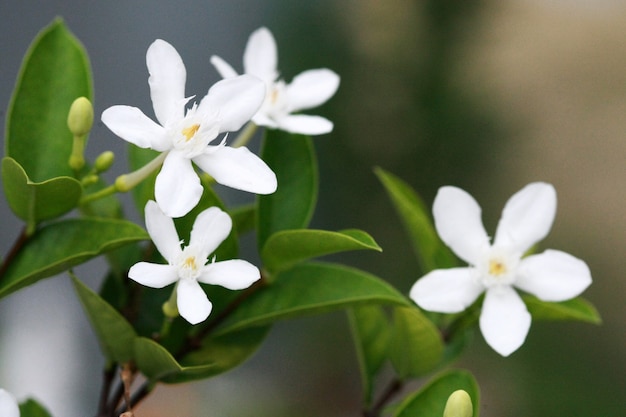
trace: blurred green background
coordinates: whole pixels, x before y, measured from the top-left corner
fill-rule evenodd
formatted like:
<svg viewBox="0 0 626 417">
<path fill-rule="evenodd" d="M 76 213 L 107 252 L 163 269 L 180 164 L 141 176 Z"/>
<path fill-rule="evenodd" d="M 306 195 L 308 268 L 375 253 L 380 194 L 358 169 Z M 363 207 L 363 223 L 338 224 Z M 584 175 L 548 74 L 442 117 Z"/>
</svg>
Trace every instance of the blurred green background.
<svg viewBox="0 0 626 417">
<path fill-rule="evenodd" d="M 458 366 L 473 371 L 482 389 L 481 414 L 485 416 L 521 416 L 620 417 L 626 410 L 625 256 L 626 225 L 626 3 L 610 1 L 412 1 L 408 0 L 226 1 L 82 1 L 0 1 L 0 95 L 3 118 L 23 53 L 37 32 L 59 14 L 89 51 L 94 72 L 96 115 L 112 104 L 136 105 L 150 114 L 144 51 L 155 38 L 164 38 L 176 47 L 188 68 L 187 93 L 200 92 L 219 78 L 207 60 L 216 53 L 239 69 L 247 37 L 254 29 L 266 25 L 273 32 L 279 46 L 279 66 L 286 81 L 306 69 L 328 67 L 342 75 L 340 90 L 328 104 L 307 113 L 324 115 L 336 123 L 332 134 L 316 138 L 321 180 L 319 202 L 312 226 L 332 230 L 355 227 L 369 231 L 384 249 L 383 254 L 348 254 L 335 259 L 373 272 L 406 293 L 421 273 L 399 220 L 372 170 L 377 165 L 408 181 L 430 205 L 438 187 L 449 184 L 467 189 L 481 204 L 487 230 L 493 231 L 507 197 L 531 181 L 553 182 L 560 202 L 553 230 L 540 247 L 561 249 L 587 261 L 595 281 L 584 295 L 597 306 L 604 320 L 602 325 L 534 322 L 524 347 L 506 359 L 487 348 L 479 332 Z M 230 374 L 207 381 L 179 386 L 162 386 L 138 411 L 139 416 L 359 416 L 360 380 L 345 313 L 333 314 L 277 324 L 257 356 Z M 22 398 L 34 394 L 58 416 L 90 416 L 96 402 L 101 362 L 93 337 L 64 276 L 40 283 L 0 302 L 0 385 Z M 23 351 L 13 333 L 17 327 L 41 342 L 43 330 L 80 336 L 63 337 L 47 356 L 61 368 L 45 364 L 63 387 L 39 387 L 20 360 L 32 361 L 28 348 L 23 360 L 11 355 Z M 88 151 L 92 156 L 110 148 L 123 155 L 123 143 L 99 123 L 92 133 Z M 2 200 L 1 244 L 4 253 L 20 227 Z M 124 157 L 119 158 L 112 175 L 126 171 Z M 224 197 L 234 203 L 249 197 L 230 193 Z M 20 308 L 33 312 L 30 319 L 23 318 Z"/>
</svg>

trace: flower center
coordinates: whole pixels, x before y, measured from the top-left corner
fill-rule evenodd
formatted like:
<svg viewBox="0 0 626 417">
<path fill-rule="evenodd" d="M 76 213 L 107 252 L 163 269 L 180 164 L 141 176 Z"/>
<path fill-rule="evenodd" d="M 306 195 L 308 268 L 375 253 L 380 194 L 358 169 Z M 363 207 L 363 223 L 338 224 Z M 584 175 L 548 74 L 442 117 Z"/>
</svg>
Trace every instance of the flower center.
<svg viewBox="0 0 626 417">
<path fill-rule="evenodd" d="M 489 264 L 489 275 L 496 276 L 498 276 L 505 275 L 507 271 L 507 268 L 505 264 L 502 260 L 496 259 L 490 259 Z"/>
<path fill-rule="evenodd" d="M 491 247 L 488 251 L 482 261 L 476 265 L 476 269 L 477 277 L 484 286 L 491 287 L 505 285 L 510 285 L 515 281 L 516 275 L 516 269 L 519 259 L 516 255 L 500 248 L 495 248 Z"/>
<path fill-rule="evenodd" d="M 186 247 L 183 251 L 178 260 L 177 265 L 179 278 L 184 279 L 195 279 L 199 276 L 204 265 L 203 261 L 196 250 L 192 247 Z"/>
<path fill-rule="evenodd" d="M 189 142 L 197 132 L 200 128 L 200 124 L 197 123 L 185 128 L 183 128 L 181 133 L 186 137 L 186 142 Z"/>
</svg>

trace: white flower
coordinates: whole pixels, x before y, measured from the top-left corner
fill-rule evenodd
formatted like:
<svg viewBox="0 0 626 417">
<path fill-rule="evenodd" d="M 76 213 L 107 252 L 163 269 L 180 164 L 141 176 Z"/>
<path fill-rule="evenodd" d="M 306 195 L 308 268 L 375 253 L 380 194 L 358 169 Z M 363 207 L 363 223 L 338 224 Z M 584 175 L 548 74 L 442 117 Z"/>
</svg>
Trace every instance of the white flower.
<svg viewBox="0 0 626 417">
<path fill-rule="evenodd" d="M 218 183 L 234 188 L 260 194 L 268 194 L 277 190 L 276 176 L 263 161 L 244 147 L 234 149 L 222 143 L 210 145 L 221 133 L 240 129 L 260 107 L 265 97 L 265 85 L 254 77 L 246 75 L 220 81 L 211 87 L 203 99 L 186 111 L 186 103 L 194 97 L 185 98 L 186 69 L 181 58 L 173 46 L 162 40 L 157 40 L 149 46 L 146 56 L 151 97 L 158 124 L 149 118 L 139 108 L 127 106 L 113 106 L 103 111 L 102 120 L 116 135 L 142 148 L 148 148 L 167 153 L 155 185 L 155 198 L 162 210 L 170 217 L 184 216 L 199 202 L 203 189 L 191 161 L 214 178 Z"/>
<path fill-rule="evenodd" d="M 20 413 L 19 408 L 17 401 L 14 396 L 10 393 L 3 389 L 0 389 L 0 416 L 5 417 L 20 417 Z"/>
<path fill-rule="evenodd" d="M 212 305 L 198 282 L 219 285 L 232 290 L 237 290 L 246 288 L 259 279 L 260 275 L 258 268 L 243 260 L 229 260 L 217 262 L 208 260 L 210 255 L 230 233 L 232 225 L 230 216 L 215 206 L 201 212 L 196 219 L 191 232 L 189 245 L 182 248 L 173 220 L 165 215 L 154 201 L 148 201 L 145 210 L 146 228 L 159 253 L 166 259 L 167 265 L 142 262 L 133 265 L 129 271 L 128 277 L 143 285 L 154 288 L 161 288 L 176 282 L 176 303 L 180 315 L 192 324 L 200 323 L 210 315 Z"/>
<path fill-rule="evenodd" d="M 334 72 L 328 69 L 315 69 L 306 71 L 296 76 L 289 85 L 279 78 L 277 67 L 278 56 L 276 43 L 270 31 L 266 27 L 261 27 L 252 33 L 245 48 L 243 60 L 244 73 L 256 76 L 266 83 L 267 89 L 267 96 L 261 108 L 252 119 L 257 125 L 281 129 L 292 133 L 312 135 L 317 135 L 331 132 L 333 128 L 333 123 L 325 118 L 319 116 L 303 115 L 295 115 L 291 113 L 311 108 L 321 105 L 334 95 L 339 85 L 339 76 Z M 218 56 L 211 56 L 211 62 L 223 78 L 227 79 L 237 76 L 237 72 L 231 66 Z"/>
<path fill-rule="evenodd" d="M 552 185 L 544 183 L 531 183 L 511 197 L 505 206 L 497 228 L 495 238 L 491 245 L 481 220 L 481 210 L 477 202 L 466 192 L 458 188 L 449 186 L 440 188 L 433 205 L 433 214 L 437 231 L 442 240 L 462 259 L 468 263 L 469 267 L 463 267 L 432 271 L 416 282 L 410 292 L 410 297 L 425 310 L 447 313 L 461 312 L 485 292 L 479 323 L 481 331 L 487 343 L 501 355 L 508 356 L 522 345 L 530 328 L 531 317 L 522 300 L 513 287 L 534 295 L 544 301 L 556 302 L 570 299 L 582 293 L 591 283 L 590 271 L 585 262 L 561 251 L 549 250 L 522 258 L 523 254 L 548 234 L 556 213 L 556 192 Z"/>
</svg>

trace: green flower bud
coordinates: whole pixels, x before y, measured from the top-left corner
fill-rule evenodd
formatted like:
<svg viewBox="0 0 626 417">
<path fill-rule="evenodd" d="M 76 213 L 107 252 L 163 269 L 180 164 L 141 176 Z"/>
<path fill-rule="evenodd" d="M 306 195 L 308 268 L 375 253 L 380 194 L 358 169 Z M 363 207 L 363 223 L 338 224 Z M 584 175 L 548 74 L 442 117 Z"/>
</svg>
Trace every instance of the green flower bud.
<svg viewBox="0 0 626 417">
<path fill-rule="evenodd" d="M 98 175 L 92 174 L 94 175 L 88 175 L 83 178 L 81 182 L 84 188 L 85 187 L 92 185 L 98 182 L 99 178 Z"/>
<path fill-rule="evenodd" d="M 442 417 L 473 417 L 473 408 L 472 401 L 469 395 L 466 391 L 462 390 L 457 390 L 450 395 L 447 401 L 445 409 Z"/>
<path fill-rule="evenodd" d="M 165 302 L 162 306 L 162 310 L 165 316 L 171 319 L 173 319 L 179 316 L 179 312 L 176 303 L 175 299 L 170 298 L 169 300 Z"/>
<path fill-rule="evenodd" d="M 72 104 L 70 108 L 67 121 L 68 127 L 74 136 L 85 136 L 90 130 L 93 124 L 94 116 L 93 106 L 87 98 L 83 97 L 78 97 Z"/>
<path fill-rule="evenodd" d="M 98 156 L 95 161 L 94 166 L 95 170 L 100 173 L 108 170 L 112 165 L 114 161 L 114 153 L 111 151 L 105 151 Z"/>
</svg>

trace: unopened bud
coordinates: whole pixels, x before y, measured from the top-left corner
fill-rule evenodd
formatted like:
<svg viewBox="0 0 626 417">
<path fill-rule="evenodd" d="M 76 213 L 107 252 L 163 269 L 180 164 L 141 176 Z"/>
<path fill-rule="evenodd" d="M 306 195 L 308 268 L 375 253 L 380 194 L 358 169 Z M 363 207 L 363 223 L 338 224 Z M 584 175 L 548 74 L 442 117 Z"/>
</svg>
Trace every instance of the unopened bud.
<svg viewBox="0 0 626 417">
<path fill-rule="evenodd" d="M 90 130 L 93 124 L 94 114 L 93 107 L 90 101 L 84 97 L 78 97 L 72 104 L 69 111 L 67 122 L 69 130 L 76 136 L 85 136 Z"/>
<path fill-rule="evenodd" d="M 105 151 L 98 156 L 95 161 L 94 166 L 95 170 L 99 173 L 107 171 L 112 165 L 114 161 L 114 153 L 111 151 Z"/>
<path fill-rule="evenodd" d="M 165 302 L 162 306 L 162 310 L 165 316 L 171 319 L 173 319 L 179 316 L 179 312 L 176 303 L 176 301 L 171 298 L 169 300 Z"/>
<path fill-rule="evenodd" d="M 84 177 L 81 181 L 81 184 L 85 187 L 92 185 L 97 183 L 99 179 L 98 175 L 92 174 L 93 175 L 88 175 Z"/>
<path fill-rule="evenodd" d="M 473 417 L 473 408 L 471 399 L 469 395 L 466 391 L 462 390 L 457 390 L 450 395 L 447 401 L 443 415 L 443 417 Z"/>
</svg>

